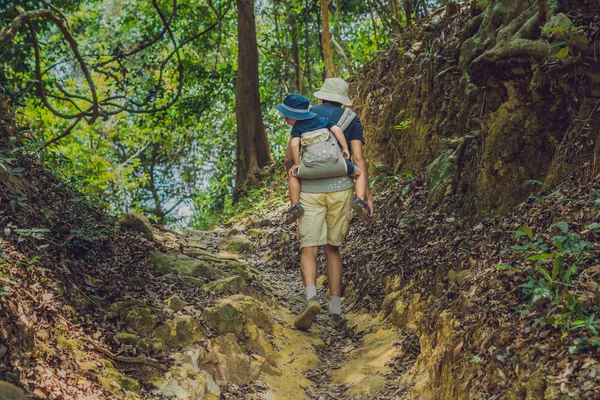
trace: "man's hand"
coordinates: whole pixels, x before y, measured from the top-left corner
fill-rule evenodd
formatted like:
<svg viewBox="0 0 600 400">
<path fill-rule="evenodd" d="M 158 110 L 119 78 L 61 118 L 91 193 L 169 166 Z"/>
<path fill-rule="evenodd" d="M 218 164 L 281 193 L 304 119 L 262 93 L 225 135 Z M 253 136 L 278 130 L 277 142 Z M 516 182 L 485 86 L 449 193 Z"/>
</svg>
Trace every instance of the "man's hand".
<svg viewBox="0 0 600 400">
<path fill-rule="evenodd" d="M 289 169 L 288 173 L 289 177 L 298 177 L 296 173 L 296 169 L 300 166 L 295 164 Z"/>
<path fill-rule="evenodd" d="M 343 148 L 342 151 L 341 150 L 343 156 L 346 160 L 350 158 L 350 154 L 347 148 Z"/>
<path fill-rule="evenodd" d="M 369 193 L 367 196 L 366 202 L 368 206 L 369 210 L 369 217 L 371 217 L 372 219 L 374 212 L 374 205 L 372 195 Z"/>
</svg>

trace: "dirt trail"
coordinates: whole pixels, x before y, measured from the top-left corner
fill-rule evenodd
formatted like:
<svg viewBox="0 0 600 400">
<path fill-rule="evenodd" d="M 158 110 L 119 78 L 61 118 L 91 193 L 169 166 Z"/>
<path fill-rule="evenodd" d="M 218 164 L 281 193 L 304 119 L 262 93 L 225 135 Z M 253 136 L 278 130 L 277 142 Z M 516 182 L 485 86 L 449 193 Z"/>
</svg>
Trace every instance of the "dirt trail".
<svg viewBox="0 0 600 400">
<path fill-rule="evenodd" d="M 313 350 L 318 359 L 318 364 L 303 370 L 302 375 L 310 380 L 310 386 L 303 386 L 303 392 L 297 397 L 290 397 L 289 393 L 273 393 L 276 398 L 328 400 L 341 399 L 396 399 L 399 392 L 397 382 L 393 382 L 396 372 L 397 362 L 402 356 L 401 333 L 373 316 L 357 310 L 345 310 L 348 321 L 347 325 L 337 329 L 329 326 L 327 310 L 329 301 L 326 275 L 320 275 L 318 281 L 318 292 L 322 309 L 311 329 L 306 332 L 297 331 L 298 340 L 317 339 L 316 345 Z M 262 245 L 258 250 L 248 257 L 248 263 L 264 273 L 270 280 L 277 281 L 279 305 L 285 313 L 291 316 L 289 328 L 293 328 L 292 322 L 294 317 L 304 304 L 304 290 L 298 267 L 299 253 L 295 247 L 298 243 L 292 242 L 273 248 L 273 238 L 277 237 L 281 238 L 290 232 L 290 227 L 272 227 L 265 230 Z M 272 255 L 280 251 L 285 252 L 286 256 L 273 262 Z M 326 265 L 321 257 L 319 264 L 322 274 Z M 284 248 L 290 244 L 289 250 Z"/>
</svg>

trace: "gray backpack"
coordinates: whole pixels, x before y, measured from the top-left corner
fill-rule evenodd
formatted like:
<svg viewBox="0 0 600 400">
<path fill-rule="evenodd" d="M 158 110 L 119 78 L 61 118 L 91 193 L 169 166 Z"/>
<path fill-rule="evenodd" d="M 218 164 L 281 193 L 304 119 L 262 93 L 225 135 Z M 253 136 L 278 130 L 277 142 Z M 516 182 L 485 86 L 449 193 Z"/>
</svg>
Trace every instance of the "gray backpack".
<svg viewBox="0 0 600 400">
<path fill-rule="evenodd" d="M 333 134 L 327 129 L 323 128 L 315 131 L 306 132 L 301 135 L 301 142 L 303 150 L 301 162 L 297 172 L 299 179 L 316 179 L 340 177 L 347 175 L 347 167 L 337 140 Z M 340 119 L 337 124 L 344 132 L 357 115 L 349 109 L 345 109 Z"/>
</svg>

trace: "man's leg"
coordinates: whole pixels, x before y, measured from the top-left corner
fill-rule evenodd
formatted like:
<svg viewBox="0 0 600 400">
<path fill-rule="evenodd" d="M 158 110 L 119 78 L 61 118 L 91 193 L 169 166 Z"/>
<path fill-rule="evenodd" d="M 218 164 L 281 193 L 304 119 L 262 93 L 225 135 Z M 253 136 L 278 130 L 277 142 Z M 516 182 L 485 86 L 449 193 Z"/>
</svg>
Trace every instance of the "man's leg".
<svg viewBox="0 0 600 400">
<path fill-rule="evenodd" d="M 340 252 L 339 247 L 333 246 L 328 244 L 324 246 L 324 251 L 327 261 L 328 285 L 329 285 L 330 295 L 331 296 L 341 297 L 342 289 L 342 264 Z"/>
<path fill-rule="evenodd" d="M 330 304 L 329 308 L 330 318 L 330 325 L 337 327 L 341 326 L 345 321 L 341 315 L 342 275 L 342 263 L 339 248 L 348 230 L 348 225 L 351 215 L 351 204 L 354 190 L 350 189 L 345 191 L 329 193 L 327 197 L 328 201 L 328 209 L 326 218 L 328 231 L 327 234 L 327 240 L 328 244 L 324 247 L 324 251 L 327 258 L 328 279 L 330 290 Z"/>
<path fill-rule="evenodd" d="M 325 245 L 324 250 L 327 261 L 327 266 L 328 280 L 330 295 L 330 300 L 329 311 L 330 315 L 334 315 L 341 316 L 341 306 L 342 284 L 342 264 L 340 252 L 338 247 L 330 245 Z M 340 325 L 343 321 L 338 322 L 340 323 L 331 323 L 334 325 Z"/>
<path fill-rule="evenodd" d="M 306 291 L 306 296 L 307 300 L 309 300 L 316 295 L 317 264 L 318 247 L 305 247 L 301 249 L 301 257 L 300 268 L 302 277 Z"/>
<path fill-rule="evenodd" d="M 307 301 L 293 324 L 299 329 L 308 330 L 312 325 L 313 321 L 320 311 L 320 305 L 316 290 L 317 266 L 317 257 L 319 247 L 327 243 L 327 228 L 325 220 L 326 210 L 323 194 L 301 193 L 300 203 L 303 207 L 305 211 L 298 220 L 298 235 L 300 240 L 301 252 L 300 268 L 302 277 L 306 290 Z"/>
<path fill-rule="evenodd" d="M 303 280 L 306 290 L 306 294 L 307 300 L 300 312 L 294 323 L 295 327 L 299 329 L 306 330 L 310 328 L 314 320 L 320 311 L 320 303 L 317 295 L 316 288 L 317 262 L 318 247 L 304 247 L 302 250 L 300 267 Z"/>
</svg>

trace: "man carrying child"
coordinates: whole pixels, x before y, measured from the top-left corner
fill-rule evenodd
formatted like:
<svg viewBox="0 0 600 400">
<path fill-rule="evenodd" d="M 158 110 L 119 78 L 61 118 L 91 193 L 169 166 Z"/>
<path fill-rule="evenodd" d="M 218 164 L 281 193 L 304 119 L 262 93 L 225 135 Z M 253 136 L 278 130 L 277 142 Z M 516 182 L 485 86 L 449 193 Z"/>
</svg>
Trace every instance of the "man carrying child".
<svg viewBox="0 0 600 400">
<path fill-rule="evenodd" d="M 285 162 L 290 176 L 291 218 L 288 214 L 288 219 L 298 218 L 298 233 L 301 245 L 301 257 L 300 268 L 306 292 L 306 302 L 295 322 L 297 329 L 309 329 L 321 308 L 316 288 L 318 248 L 323 248 L 327 261 L 328 284 L 330 292 L 329 318 L 330 326 L 339 327 L 345 322 L 341 309 L 342 281 L 342 264 L 339 248 L 347 232 L 352 208 L 365 218 L 372 216 L 373 210 L 373 201 L 368 185 L 367 167 L 362 148 L 363 143 L 362 126 L 357 117 L 343 124 L 345 128 L 342 136 L 335 123 L 345 114 L 340 105 L 352 105 L 348 96 L 348 86 L 345 81 L 335 78 L 329 78 L 314 96 L 323 100 L 324 104 L 315 107 L 309 111 L 308 100 L 299 95 L 289 95 L 283 104 L 275 107 L 286 116 L 286 122 L 296 128 L 296 133 L 292 128 L 292 136 Z M 330 129 L 341 146 L 341 153 L 347 158 L 348 149 L 352 151 L 356 165 L 351 163 L 345 164 L 344 175 L 314 179 L 306 179 L 302 178 L 299 156 L 296 151 L 300 144 L 303 133 L 312 132 L 321 129 Z M 300 173 L 300 193 L 297 201 L 294 193 L 298 173 Z M 357 196 L 353 202 L 353 186 L 356 186 Z M 330 122 L 320 120 L 320 116 L 329 118 Z"/>
</svg>

